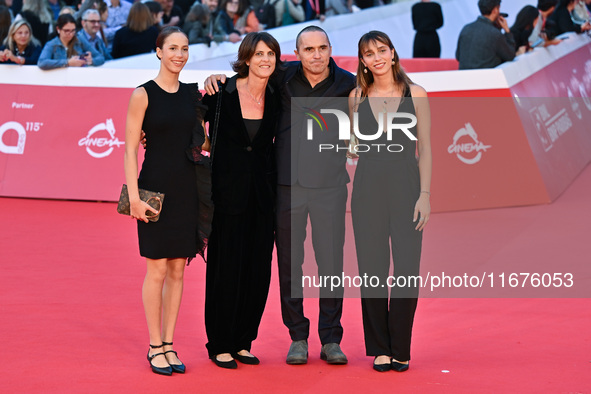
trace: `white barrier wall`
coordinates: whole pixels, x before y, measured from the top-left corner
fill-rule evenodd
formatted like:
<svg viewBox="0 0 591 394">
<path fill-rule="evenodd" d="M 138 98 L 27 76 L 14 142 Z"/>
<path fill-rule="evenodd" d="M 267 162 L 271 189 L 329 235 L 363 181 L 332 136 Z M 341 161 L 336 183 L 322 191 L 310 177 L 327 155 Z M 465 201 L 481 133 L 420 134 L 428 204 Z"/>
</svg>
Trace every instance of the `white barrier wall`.
<svg viewBox="0 0 591 394">
<path fill-rule="evenodd" d="M 322 22 L 313 22 L 328 32 L 333 49 L 333 56 L 357 56 L 357 41 L 365 33 L 371 30 L 379 30 L 389 34 L 401 58 L 411 58 L 414 35 L 410 12 L 412 5 L 417 1 L 409 0 L 386 6 L 370 8 L 357 13 L 331 17 Z M 444 18 L 444 26 L 438 30 L 442 47 L 441 58 L 455 58 L 456 44 L 461 28 L 466 24 L 474 21 L 479 14 L 476 0 L 438 0 L 442 7 Z M 218 44 L 212 43 L 210 48 L 203 44 L 191 46 L 189 63 L 186 67 L 190 69 L 229 69 L 229 63 L 235 59 L 239 44 L 226 43 Z M 295 39 L 299 31 L 310 23 L 304 23 L 268 30 L 281 44 L 282 53 L 292 53 L 295 48 Z M 158 61 L 154 55 L 141 55 L 136 57 L 107 62 L 104 67 L 113 68 L 158 68 Z M 519 10 L 525 6 L 538 0 L 504 0 L 501 5 L 502 10 L 510 14 L 508 21 L 512 25 Z"/>
</svg>

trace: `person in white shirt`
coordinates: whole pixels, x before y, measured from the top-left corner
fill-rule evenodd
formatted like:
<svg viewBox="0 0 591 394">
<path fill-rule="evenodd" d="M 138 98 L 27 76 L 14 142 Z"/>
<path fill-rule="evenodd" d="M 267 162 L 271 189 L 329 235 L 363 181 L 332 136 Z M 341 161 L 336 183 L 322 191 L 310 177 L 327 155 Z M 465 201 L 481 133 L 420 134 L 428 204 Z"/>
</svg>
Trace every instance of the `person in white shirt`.
<svg viewBox="0 0 591 394">
<path fill-rule="evenodd" d="M 107 47 L 111 50 L 114 36 L 117 30 L 126 24 L 130 9 L 132 4 L 126 1 L 118 0 L 104 0 L 107 4 L 109 13 L 105 26 L 104 31 L 105 36 L 107 40 Z"/>
</svg>

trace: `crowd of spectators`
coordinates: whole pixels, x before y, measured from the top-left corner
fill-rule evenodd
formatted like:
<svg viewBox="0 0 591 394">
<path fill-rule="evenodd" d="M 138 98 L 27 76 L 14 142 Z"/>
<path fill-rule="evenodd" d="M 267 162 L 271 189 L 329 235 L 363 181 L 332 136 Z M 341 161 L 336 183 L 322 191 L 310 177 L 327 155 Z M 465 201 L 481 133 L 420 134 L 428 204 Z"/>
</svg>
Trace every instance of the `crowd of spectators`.
<svg viewBox="0 0 591 394">
<path fill-rule="evenodd" d="M 239 42 L 244 34 L 315 19 L 322 21 L 327 17 L 397 1 L 389 0 L 138 0 L 134 3 L 127 0 L 0 0 L 0 63 L 36 64 L 42 47 L 43 68 L 99 65 L 111 59 L 151 52 L 155 50 L 155 39 L 162 27 L 174 25 L 181 27 L 187 34 L 191 44 L 206 44 L 226 42 Z M 465 26 L 458 40 L 456 56 L 460 63 L 460 69 L 494 67 L 540 45 L 553 45 L 562 41 L 556 36 L 569 31 L 581 33 L 591 30 L 590 18 L 591 0 L 538 0 L 538 7 L 526 6 L 521 10 L 510 29 L 500 9 L 500 0 L 473 0 L 478 2 L 482 15 L 474 22 Z M 443 14 L 440 5 L 430 0 L 422 0 L 412 8 L 412 22 L 416 32 L 413 57 L 440 57 L 440 44 L 436 30 L 443 26 Z M 63 15 L 69 15 L 74 21 L 75 31 L 72 35 L 69 28 L 64 29 L 58 22 Z M 51 50 L 51 56 L 67 56 L 62 60 L 46 58 Z"/>
<path fill-rule="evenodd" d="M 328 0 L 138 0 L 134 1 L 124 0 L 0 0 L 0 63 L 36 64 L 45 69 L 74 66 L 96 66 L 111 59 L 151 52 L 155 50 L 155 39 L 161 29 L 167 26 L 179 26 L 188 34 L 191 44 L 204 43 L 239 42 L 243 34 L 315 19 L 323 20 L 328 16 L 352 12 L 355 6 L 361 9 L 398 0 L 355 0 Z"/>
<path fill-rule="evenodd" d="M 507 14 L 501 13 L 501 0 L 478 0 L 478 6 L 481 14 L 476 21 L 464 26 L 459 37 L 456 52 L 456 58 L 459 62 L 459 69 L 469 69 L 492 68 L 497 66 L 539 46 L 557 45 L 562 41 L 558 36 L 564 33 L 572 32 L 581 33 L 591 30 L 591 0 L 538 0 L 537 8 L 528 4 L 518 12 L 513 26 L 509 29 L 506 18 Z"/>
</svg>

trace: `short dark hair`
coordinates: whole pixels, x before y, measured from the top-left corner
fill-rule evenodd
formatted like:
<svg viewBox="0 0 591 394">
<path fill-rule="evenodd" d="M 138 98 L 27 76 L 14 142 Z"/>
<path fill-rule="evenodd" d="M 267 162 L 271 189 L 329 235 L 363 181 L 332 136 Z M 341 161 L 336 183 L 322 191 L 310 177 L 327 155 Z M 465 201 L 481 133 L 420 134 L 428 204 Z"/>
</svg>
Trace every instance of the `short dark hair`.
<svg viewBox="0 0 591 394">
<path fill-rule="evenodd" d="M 168 26 L 164 28 L 163 28 L 158 35 L 156 41 L 156 47 L 161 49 L 162 51 L 164 43 L 169 36 L 175 33 L 180 33 L 184 35 L 188 39 L 187 35 L 182 29 L 177 26 Z M 158 59 L 160 59 L 158 56 L 157 54 Z"/>
<path fill-rule="evenodd" d="M 268 33 L 264 32 L 251 32 L 245 36 L 240 45 L 236 61 L 232 63 L 232 68 L 238 75 L 241 78 L 248 76 L 249 71 L 249 67 L 246 63 L 251 59 L 255 52 L 257 44 L 262 41 L 275 53 L 276 64 L 274 74 L 282 64 L 280 59 L 281 55 L 281 51 L 280 46 L 276 39 Z"/>
<path fill-rule="evenodd" d="M 312 25 L 306 27 L 299 32 L 296 38 L 296 49 L 298 49 L 300 41 L 300 36 L 304 33 L 310 32 L 314 32 L 315 31 L 324 33 L 330 46 L 331 46 L 329 37 L 325 30 L 319 27 L 319 26 Z"/>
<path fill-rule="evenodd" d="M 490 15 L 495 7 L 500 6 L 501 0 L 479 0 L 478 2 L 478 6 L 480 11 L 483 16 Z"/>
<path fill-rule="evenodd" d="M 148 1 L 143 4 L 146 5 L 152 14 L 157 14 L 160 12 L 162 12 L 162 8 L 161 4 L 155 1 Z"/>
<path fill-rule="evenodd" d="M 559 2 L 561 7 L 565 7 L 569 5 L 570 4 L 576 0 L 560 0 Z"/>
<path fill-rule="evenodd" d="M 541 11 L 548 11 L 550 8 L 555 7 L 557 6 L 558 2 L 558 0 L 538 0 L 537 8 Z"/>
</svg>

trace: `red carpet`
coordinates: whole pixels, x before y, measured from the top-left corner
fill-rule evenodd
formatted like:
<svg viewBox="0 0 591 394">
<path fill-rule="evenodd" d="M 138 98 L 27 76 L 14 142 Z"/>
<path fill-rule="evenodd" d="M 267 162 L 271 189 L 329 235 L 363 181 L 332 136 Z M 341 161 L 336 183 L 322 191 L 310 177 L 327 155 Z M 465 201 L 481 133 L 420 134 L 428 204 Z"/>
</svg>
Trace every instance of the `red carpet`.
<svg viewBox="0 0 591 394">
<path fill-rule="evenodd" d="M 420 299 L 414 331 L 411 368 L 406 374 L 372 372 L 370 358 L 364 356 L 359 299 L 345 299 L 343 348 L 350 360 L 348 366 L 329 366 L 319 360 L 319 344 L 315 330 L 311 333 L 309 365 L 289 366 L 283 362 L 290 342 L 280 316 L 276 275 L 275 271 L 268 304 L 253 352 L 262 360 L 261 366 L 240 366 L 236 371 L 220 370 L 207 359 L 203 324 L 204 264 L 196 259 L 186 271 L 184 299 L 174 344 L 187 366 L 187 374 L 165 377 L 152 374 L 145 358 L 149 344 L 140 295 L 145 266 L 138 252 L 134 222 L 115 213 L 115 204 L 0 198 L 0 330 L 3 350 L 0 377 L 1 392 L 85 393 L 138 392 L 241 392 L 412 392 L 495 393 L 499 392 L 552 393 L 556 392 L 591 393 L 591 299 Z M 497 261 L 526 261 L 561 272 L 565 262 L 589 263 L 591 252 L 591 166 L 587 168 L 555 203 L 543 206 L 438 214 L 433 216 L 424 240 L 423 265 L 435 268 L 451 263 L 490 265 Z M 315 299 L 306 301 L 307 314 L 315 327 L 317 311 Z"/>
</svg>

